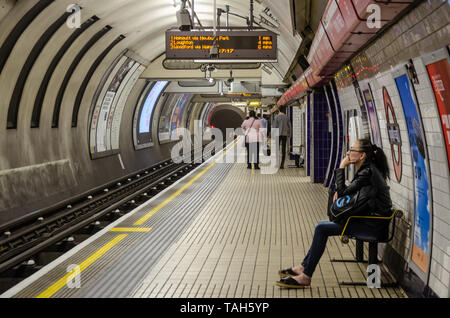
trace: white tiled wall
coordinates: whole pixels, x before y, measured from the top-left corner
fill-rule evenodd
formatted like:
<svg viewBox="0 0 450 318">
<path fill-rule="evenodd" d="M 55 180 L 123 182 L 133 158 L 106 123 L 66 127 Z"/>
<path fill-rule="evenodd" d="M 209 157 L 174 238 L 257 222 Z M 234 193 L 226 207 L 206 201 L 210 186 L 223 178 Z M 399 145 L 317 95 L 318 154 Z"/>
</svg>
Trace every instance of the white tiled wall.
<svg viewBox="0 0 450 318">
<path fill-rule="evenodd" d="M 345 113 L 346 110 L 357 109 L 359 109 L 359 106 L 355 90 L 353 86 L 352 85 L 347 87 L 346 87 L 338 91 L 339 98 L 342 110 L 342 113 Z"/>
<path fill-rule="evenodd" d="M 383 149 L 388 158 L 389 166 L 391 173 L 389 184 L 391 191 L 391 195 L 394 207 L 402 209 L 405 213 L 405 224 L 401 224 L 397 229 L 396 238 L 401 238 L 403 241 L 394 241 L 393 246 L 400 255 L 407 261 L 409 257 L 411 240 L 411 228 L 414 221 L 414 194 L 411 159 L 409 142 L 406 125 L 401 102 L 392 73 L 390 71 L 378 74 L 372 79 L 369 82 L 372 88 L 382 136 Z M 400 184 L 397 181 L 394 173 L 393 160 L 390 145 L 387 134 L 383 94 L 383 87 L 386 87 L 391 99 L 399 126 L 401 131 L 402 145 L 401 151 L 402 153 L 402 176 Z"/>
<path fill-rule="evenodd" d="M 420 83 L 414 86 L 416 92 L 423 123 L 429 157 L 433 202 L 433 234 L 431 269 L 429 283 L 430 288 L 440 297 L 450 297 L 449 291 L 450 285 L 450 180 L 448 164 L 441 125 L 433 91 L 421 56 L 443 47 L 449 43 L 450 33 L 450 5 L 447 1 L 439 0 L 429 0 L 422 3 L 394 26 L 368 48 L 365 53 L 374 65 L 379 64 L 380 72 L 368 80 L 372 88 L 382 137 L 383 149 L 388 157 L 391 171 L 391 179 L 389 183 L 394 206 L 402 209 L 405 213 L 405 221 L 400 225 L 392 246 L 407 262 L 410 257 L 411 234 L 414 222 L 414 185 L 409 142 L 405 120 L 401 102 L 392 73 L 396 69 L 404 65 L 412 58 Z M 384 86 L 388 90 L 401 131 L 403 171 L 401 181 L 399 184 L 395 177 L 390 146 L 387 134 L 383 95 L 382 90 Z M 359 108 L 353 86 L 339 90 L 339 96 L 343 110 Z"/>
<path fill-rule="evenodd" d="M 301 116 L 301 112 L 300 108 L 296 106 L 291 108 L 293 113 L 292 114 L 293 121 L 292 130 L 293 136 L 292 134 L 293 140 L 293 145 L 294 147 L 299 146 L 303 144 L 302 137 L 302 131 Z"/>
<path fill-rule="evenodd" d="M 431 84 L 429 80 L 425 66 L 421 58 L 416 58 L 413 60 L 419 80 L 419 85 L 415 85 L 415 88 L 423 120 L 423 124 L 426 135 L 430 164 L 433 194 L 433 239 L 431 269 L 430 282 L 430 287 L 439 295 L 450 297 L 448 294 L 449 288 L 449 277 L 450 267 L 448 263 L 449 254 L 447 249 L 450 245 L 450 185 L 448 165 L 444 139 L 438 111 L 434 95 Z"/>
</svg>

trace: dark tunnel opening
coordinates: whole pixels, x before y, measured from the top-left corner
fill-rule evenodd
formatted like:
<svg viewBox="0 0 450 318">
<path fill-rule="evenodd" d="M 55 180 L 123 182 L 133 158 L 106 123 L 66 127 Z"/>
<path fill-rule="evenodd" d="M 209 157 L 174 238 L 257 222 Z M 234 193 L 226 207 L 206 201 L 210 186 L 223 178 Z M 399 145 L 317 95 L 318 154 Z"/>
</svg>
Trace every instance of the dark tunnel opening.
<svg viewBox="0 0 450 318">
<path fill-rule="evenodd" d="M 231 128 L 235 129 L 240 127 L 244 119 L 243 112 L 241 115 L 239 109 L 234 110 L 229 108 L 221 109 L 214 112 L 212 115 L 210 123 L 214 128 L 220 129 L 225 139 L 226 136 L 226 129 Z"/>
</svg>

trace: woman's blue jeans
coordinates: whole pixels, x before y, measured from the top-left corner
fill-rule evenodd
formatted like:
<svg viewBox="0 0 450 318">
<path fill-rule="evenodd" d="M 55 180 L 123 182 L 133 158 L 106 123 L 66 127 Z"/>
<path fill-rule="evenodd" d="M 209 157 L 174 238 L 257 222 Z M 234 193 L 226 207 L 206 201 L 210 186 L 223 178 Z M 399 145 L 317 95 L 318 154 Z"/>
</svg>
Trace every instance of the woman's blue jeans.
<svg viewBox="0 0 450 318">
<path fill-rule="evenodd" d="M 342 231 L 344 226 L 340 224 L 329 221 L 319 221 L 315 229 L 312 243 L 310 248 L 307 254 L 301 264 L 304 268 L 304 273 L 311 278 L 319 261 L 325 250 L 326 244 L 329 236 L 336 236 L 340 235 Z M 351 234 L 356 235 L 360 233 L 366 233 L 371 231 L 370 227 L 366 224 L 354 221 L 348 224 L 346 231 L 346 234 Z"/>
</svg>

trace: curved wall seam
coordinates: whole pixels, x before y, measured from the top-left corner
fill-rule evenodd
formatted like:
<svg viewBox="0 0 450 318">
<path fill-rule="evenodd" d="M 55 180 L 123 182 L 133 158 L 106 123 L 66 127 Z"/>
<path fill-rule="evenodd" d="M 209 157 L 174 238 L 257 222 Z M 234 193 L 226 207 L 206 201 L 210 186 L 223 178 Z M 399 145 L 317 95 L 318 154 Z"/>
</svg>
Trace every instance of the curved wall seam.
<svg viewBox="0 0 450 318">
<path fill-rule="evenodd" d="M 108 25 L 95 34 L 85 45 L 74 59 L 67 72 L 63 80 L 58 93 L 55 103 L 53 114 L 52 124 L 52 128 L 57 128 L 59 123 L 59 116 L 63 98 L 65 92 L 69 82 L 78 65 L 81 61 L 84 56 L 92 46 L 104 36 L 108 32 L 113 28 Z"/>
<path fill-rule="evenodd" d="M 338 150 L 338 133 L 337 128 L 338 124 L 337 119 L 337 113 L 336 104 L 328 85 L 327 83 L 324 87 L 325 96 L 327 101 L 330 113 L 328 115 L 328 121 L 330 120 L 329 116 L 331 115 L 332 127 L 332 131 L 330 134 L 331 140 L 330 144 L 331 148 L 327 171 L 325 175 L 325 179 L 323 185 L 328 188 L 334 175 L 334 168 L 337 156 Z"/>
<path fill-rule="evenodd" d="M 47 70 L 41 83 L 40 87 L 36 96 L 32 115 L 31 124 L 31 128 L 35 128 L 39 127 L 40 123 L 40 117 L 43 104 L 46 92 L 50 81 L 53 74 L 64 55 L 78 37 L 92 25 L 100 19 L 95 16 L 93 16 L 81 25 L 81 27 L 75 30 L 59 50 L 54 57 Z"/>
<path fill-rule="evenodd" d="M 43 49 L 51 39 L 60 27 L 64 24 L 71 13 L 66 12 L 55 22 L 45 31 L 36 43 L 28 56 L 26 61 L 23 66 L 18 78 L 12 95 L 10 101 L 7 118 L 7 129 L 13 129 L 17 128 L 18 114 L 23 92 L 25 86 L 29 75 L 36 61 L 40 55 Z"/>
<path fill-rule="evenodd" d="M 78 114 L 84 94 L 89 82 L 97 68 L 106 56 L 112 49 L 116 45 L 126 37 L 121 35 L 113 41 L 102 53 L 95 61 L 84 78 L 84 79 L 77 94 L 72 114 L 72 127 L 77 127 L 78 119 Z"/>
<path fill-rule="evenodd" d="M 0 48 L 0 75 L 15 45 L 19 39 L 22 34 L 40 13 L 51 4 L 55 0 L 40 0 L 33 8 L 28 11 L 16 25 L 10 33 Z"/>
</svg>

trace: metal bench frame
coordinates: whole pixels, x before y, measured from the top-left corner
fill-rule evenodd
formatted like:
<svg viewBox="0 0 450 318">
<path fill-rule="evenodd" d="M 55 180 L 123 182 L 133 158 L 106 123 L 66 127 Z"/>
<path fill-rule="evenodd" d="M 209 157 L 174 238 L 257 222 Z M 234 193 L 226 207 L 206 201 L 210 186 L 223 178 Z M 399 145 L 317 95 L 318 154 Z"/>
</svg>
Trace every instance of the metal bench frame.
<svg viewBox="0 0 450 318">
<path fill-rule="evenodd" d="M 331 262 L 355 262 L 368 263 L 368 265 L 381 263 L 378 259 L 378 243 L 386 243 L 391 242 L 395 234 L 396 218 L 401 218 L 403 215 L 403 211 L 395 209 L 391 216 L 387 217 L 369 216 L 352 216 L 348 218 L 340 236 L 340 240 L 345 244 L 348 244 L 350 238 L 356 239 L 356 248 L 355 259 L 350 260 L 332 259 Z M 393 220 L 393 224 L 391 232 L 387 240 L 371 240 L 363 239 L 357 236 L 349 235 L 345 235 L 345 231 L 351 219 L 365 219 L 388 220 Z M 364 242 L 369 242 L 369 256 L 368 261 L 365 261 L 363 257 Z M 360 286 L 366 286 L 368 282 L 340 282 L 339 285 Z M 398 286 L 398 282 L 393 282 L 395 283 L 383 284 L 382 283 L 381 287 L 385 288 Z"/>
</svg>

